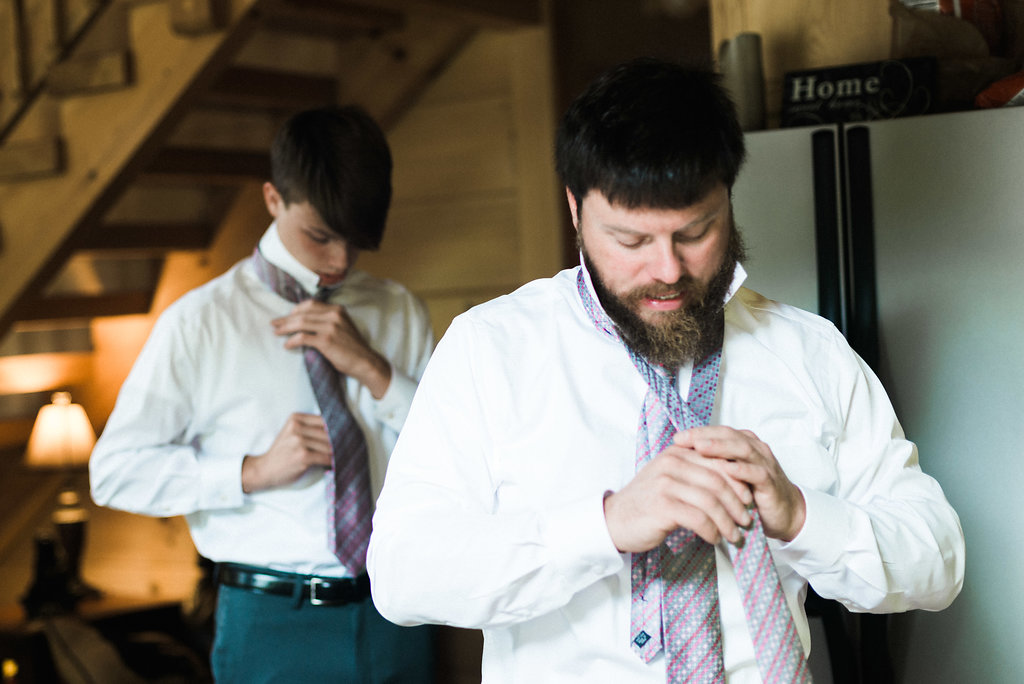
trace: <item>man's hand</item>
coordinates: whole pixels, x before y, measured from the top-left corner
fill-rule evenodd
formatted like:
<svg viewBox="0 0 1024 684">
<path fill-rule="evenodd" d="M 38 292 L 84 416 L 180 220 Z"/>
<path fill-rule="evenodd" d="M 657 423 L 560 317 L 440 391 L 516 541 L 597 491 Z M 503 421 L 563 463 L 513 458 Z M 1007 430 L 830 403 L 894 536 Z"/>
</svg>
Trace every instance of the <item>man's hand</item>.
<svg viewBox="0 0 1024 684">
<path fill-rule="evenodd" d="M 297 305 L 287 316 L 271 320 L 276 335 L 287 336 L 284 348 L 295 349 L 306 346 L 315 348 L 340 372 L 355 379 L 368 388 L 375 399 L 382 399 L 390 383 L 391 371 L 389 362 L 369 346 L 352 321 L 343 307 L 312 300 L 307 300 Z"/>
<path fill-rule="evenodd" d="M 740 527 L 747 527 L 753 521 L 745 506 L 754 500 L 750 490 L 745 484 L 723 473 L 716 462 L 703 456 L 692 448 L 673 443 L 641 469 L 630 483 L 604 500 L 605 516 L 611 538 L 621 552 L 643 552 L 656 547 L 671 533 L 680 527 L 691 530 L 707 542 L 714 544 L 723 538 L 736 542 L 741 538 Z"/>
<path fill-rule="evenodd" d="M 806 503 L 801 492 L 787 477 L 768 446 L 749 430 L 738 430 L 723 426 L 707 426 L 692 429 L 675 434 L 674 445 L 700 454 L 722 474 L 749 487 L 758 510 L 767 536 L 790 542 L 801 530 L 806 518 Z"/>
<path fill-rule="evenodd" d="M 295 413 L 290 416 L 267 452 L 260 455 L 246 455 L 243 461 L 241 477 L 243 491 L 248 493 L 292 483 L 301 477 L 309 468 L 314 466 L 331 467 L 332 463 L 330 440 L 322 417 L 314 414 Z"/>
</svg>

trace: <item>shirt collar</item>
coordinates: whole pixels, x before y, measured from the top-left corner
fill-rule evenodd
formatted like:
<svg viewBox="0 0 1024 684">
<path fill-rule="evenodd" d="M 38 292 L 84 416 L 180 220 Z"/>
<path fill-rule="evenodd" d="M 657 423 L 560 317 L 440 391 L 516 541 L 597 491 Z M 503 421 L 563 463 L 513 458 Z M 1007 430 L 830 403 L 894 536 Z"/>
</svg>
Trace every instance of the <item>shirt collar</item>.
<svg viewBox="0 0 1024 684">
<path fill-rule="evenodd" d="M 725 297 L 725 302 L 727 303 L 733 298 L 745 281 L 748 275 L 745 269 L 741 263 L 737 262 L 734 270 L 733 279 Z"/>
<path fill-rule="evenodd" d="M 319 277 L 316 273 L 305 267 L 290 253 L 281 240 L 275 220 L 269 227 L 260 240 L 259 248 L 265 259 L 291 276 L 309 293 L 316 293 L 318 289 Z"/>
</svg>

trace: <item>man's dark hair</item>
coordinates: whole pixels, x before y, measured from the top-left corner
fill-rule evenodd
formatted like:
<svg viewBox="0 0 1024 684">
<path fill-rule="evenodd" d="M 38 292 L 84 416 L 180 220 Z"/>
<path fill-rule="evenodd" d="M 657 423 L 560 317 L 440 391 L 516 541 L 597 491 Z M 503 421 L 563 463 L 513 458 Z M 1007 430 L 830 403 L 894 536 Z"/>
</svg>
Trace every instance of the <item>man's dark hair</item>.
<svg viewBox="0 0 1024 684">
<path fill-rule="evenodd" d="M 384 134 L 370 116 L 357 105 L 306 110 L 290 117 L 277 134 L 271 148 L 271 180 L 285 203 L 308 201 L 330 229 L 356 248 L 377 250 L 382 239 L 392 191 L 391 181 L 392 159 Z"/>
<path fill-rule="evenodd" d="M 592 188 L 602 193 L 609 202 L 631 208 L 680 209 L 703 198 L 719 182 L 731 189 L 745 156 L 743 134 L 732 102 L 720 83 L 720 77 L 706 67 L 694 68 L 650 58 L 640 58 L 619 65 L 603 73 L 571 104 L 558 129 L 556 145 L 556 165 L 563 182 L 579 203 Z"/>
</svg>

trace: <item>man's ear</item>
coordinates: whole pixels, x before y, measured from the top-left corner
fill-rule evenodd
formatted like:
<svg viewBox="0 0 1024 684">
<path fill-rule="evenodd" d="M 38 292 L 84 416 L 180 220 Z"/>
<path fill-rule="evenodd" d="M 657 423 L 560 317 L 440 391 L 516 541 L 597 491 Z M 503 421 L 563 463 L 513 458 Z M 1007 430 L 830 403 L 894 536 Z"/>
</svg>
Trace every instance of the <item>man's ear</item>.
<svg viewBox="0 0 1024 684">
<path fill-rule="evenodd" d="M 571 214 L 573 224 L 577 231 L 579 231 L 578 208 L 576 199 L 574 195 L 567 186 L 565 189 L 567 200 Z"/>
</svg>

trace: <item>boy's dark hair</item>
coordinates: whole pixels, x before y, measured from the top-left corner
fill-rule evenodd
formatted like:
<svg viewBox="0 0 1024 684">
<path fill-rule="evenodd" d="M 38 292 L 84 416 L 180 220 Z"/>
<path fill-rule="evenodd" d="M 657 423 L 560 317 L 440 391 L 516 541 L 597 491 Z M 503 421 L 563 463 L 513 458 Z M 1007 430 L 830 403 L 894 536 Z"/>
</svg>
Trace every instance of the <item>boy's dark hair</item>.
<svg viewBox="0 0 1024 684">
<path fill-rule="evenodd" d="M 592 188 L 600 191 L 611 203 L 630 208 L 680 209 L 701 200 L 719 181 L 731 189 L 745 157 L 745 144 L 734 106 L 720 82 L 720 77 L 706 67 L 693 68 L 650 58 L 639 58 L 619 65 L 603 73 L 571 104 L 558 129 L 556 144 L 556 165 L 563 182 L 579 203 Z"/>
<path fill-rule="evenodd" d="M 384 134 L 370 116 L 358 105 L 307 110 L 291 116 L 276 135 L 271 148 L 271 181 L 286 204 L 308 201 L 317 211 L 328 227 L 354 247 L 367 250 L 377 250 L 382 239 L 392 191 L 391 181 L 392 159 Z"/>
</svg>

